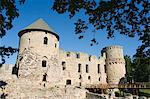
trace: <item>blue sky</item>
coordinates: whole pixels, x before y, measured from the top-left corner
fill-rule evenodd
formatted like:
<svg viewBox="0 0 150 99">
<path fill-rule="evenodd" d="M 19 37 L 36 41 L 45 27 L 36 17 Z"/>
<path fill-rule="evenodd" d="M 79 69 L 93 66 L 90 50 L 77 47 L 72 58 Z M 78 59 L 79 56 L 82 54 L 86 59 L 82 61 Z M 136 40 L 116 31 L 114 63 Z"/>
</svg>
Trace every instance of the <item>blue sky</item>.
<svg viewBox="0 0 150 99">
<path fill-rule="evenodd" d="M 23 5 L 17 5 L 17 6 L 19 10 L 20 16 L 13 21 L 13 23 L 14 27 L 11 30 L 7 31 L 7 35 L 1 39 L 0 43 L 3 47 L 3 45 L 8 46 L 18 47 L 19 41 L 18 32 L 35 21 L 40 18 L 43 18 L 49 25 L 51 27 L 57 32 L 60 37 L 60 48 L 63 48 L 64 50 L 71 51 L 83 52 L 93 55 L 99 56 L 102 48 L 111 45 L 119 45 L 123 46 L 124 50 L 124 55 L 126 55 L 126 54 L 131 56 L 135 53 L 136 49 L 140 43 L 138 40 L 138 38 L 129 38 L 126 36 L 120 35 L 116 33 L 115 34 L 115 38 L 109 39 L 107 39 L 106 34 L 106 32 L 101 30 L 97 31 L 95 35 L 99 43 L 100 44 L 91 47 L 90 45 L 90 41 L 92 36 L 92 30 L 90 30 L 86 31 L 86 34 L 84 39 L 83 40 L 79 40 L 77 36 L 75 35 L 74 30 L 74 23 L 77 19 L 78 18 L 77 16 L 83 17 L 84 19 L 84 15 L 82 13 L 78 15 L 72 19 L 69 19 L 68 14 L 61 14 L 63 15 L 58 14 L 51 9 L 53 1 L 54 0 L 26 0 L 25 4 Z M 6 62 L 8 64 L 15 64 L 17 54 L 16 54 L 7 59 Z"/>
</svg>

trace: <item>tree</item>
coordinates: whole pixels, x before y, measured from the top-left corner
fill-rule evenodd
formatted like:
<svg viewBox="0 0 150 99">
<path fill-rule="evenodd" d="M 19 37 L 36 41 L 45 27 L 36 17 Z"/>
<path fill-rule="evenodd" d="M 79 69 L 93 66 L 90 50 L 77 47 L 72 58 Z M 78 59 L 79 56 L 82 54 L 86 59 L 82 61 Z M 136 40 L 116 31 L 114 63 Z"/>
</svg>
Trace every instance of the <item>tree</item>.
<svg viewBox="0 0 150 99">
<path fill-rule="evenodd" d="M 133 64 L 135 68 L 134 76 L 135 80 L 135 81 L 140 82 L 148 82 L 149 81 L 150 73 L 150 49 L 147 50 L 149 51 L 143 51 L 144 47 L 145 46 L 142 46 L 137 49 L 137 53 L 135 54 L 133 58 L 135 58 L 133 60 Z"/>
<path fill-rule="evenodd" d="M 149 9 L 150 5 L 150 1 L 148 0 L 99 0 L 99 2 L 96 0 L 54 0 L 54 3 L 52 9 L 60 14 L 69 13 L 69 17 L 71 18 L 75 16 L 77 14 L 81 12 L 85 13 L 86 19 L 80 18 L 75 23 L 75 33 L 79 36 L 79 40 L 80 39 L 84 38 L 85 32 L 88 28 L 89 27 L 93 26 L 93 31 L 91 32 L 95 33 L 95 31 L 105 29 L 107 32 L 108 36 L 106 37 L 110 38 L 114 38 L 114 33 L 118 33 L 132 37 L 138 36 L 140 41 L 142 41 L 142 45 L 140 45 L 138 49 L 142 52 L 139 53 L 150 53 L 150 18 L 149 14 L 150 10 Z M 13 27 L 12 22 L 13 20 L 19 16 L 19 14 L 18 10 L 16 6 L 15 0 L 0 0 L 0 35 L 1 39 L 5 35 L 7 30 L 11 29 Z M 7 47 L 1 47 L 0 51 L 2 59 L 3 62 L 1 64 L 5 62 L 4 60 L 5 60 L 4 56 L 11 55 L 6 53 L 9 52 L 7 53 L 13 52 L 17 52 L 8 50 L 4 54 L 2 52 Z M 91 40 L 91 46 L 94 44 L 98 44 L 98 43 L 94 36 Z M 17 0 L 21 3 L 19 4 L 24 4 L 25 0 Z M 13 49 L 16 50 L 18 49 Z"/>
<path fill-rule="evenodd" d="M 130 78 L 133 77 L 133 71 L 134 69 L 132 59 L 131 60 L 130 56 L 126 55 L 124 57 L 125 61 L 126 73 L 126 77 L 129 82 L 133 79 Z"/>
<path fill-rule="evenodd" d="M 0 3 L 0 36 L 1 38 L 5 35 L 7 30 L 9 30 L 13 27 L 12 22 L 15 18 L 19 16 L 18 9 L 16 8 L 15 1 L 13 0 L 1 0 Z"/>
<path fill-rule="evenodd" d="M 0 66 L 1 68 L 2 64 L 6 63 L 5 62 L 6 55 L 9 59 L 9 56 L 18 51 L 18 49 L 16 48 L 9 47 L 5 48 L 5 46 L 3 46 L 1 47 L 0 45 L 0 55 L 2 63 L 1 61 Z"/>
<path fill-rule="evenodd" d="M 99 0 L 99 2 L 96 0 L 55 0 L 55 1 L 52 8 L 53 10 L 60 14 L 68 13 L 70 19 L 81 12 L 85 14 L 85 17 L 81 18 L 81 16 L 75 23 L 75 34 L 79 35 L 79 39 L 80 39 L 84 38 L 85 32 L 88 28 L 92 26 L 93 28 L 93 33 L 98 30 L 102 30 L 104 29 L 106 30 L 108 35 L 107 36 L 108 38 L 112 38 L 114 37 L 114 33 L 119 33 L 123 35 L 125 35 L 129 37 L 138 37 L 139 39 L 142 43 L 137 49 L 137 51 L 135 55 L 134 56 L 134 62 L 135 70 L 134 75 L 136 79 L 136 81 L 147 81 L 146 79 L 148 75 L 150 75 L 149 71 L 150 65 L 150 13 L 150 9 L 149 11 L 150 5 L 150 1 L 148 0 Z M 127 64 L 130 67 L 127 67 L 127 72 L 130 76 L 131 74 L 129 57 L 126 57 L 128 61 Z M 94 36 L 91 40 L 91 46 L 93 46 L 93 44 L 98 44 L 98 43 Z"/>
<path fill-rule="evenodd" d="M 114 37 L 114 33 L 117 31 L 121 34 L 123 34 L 129 36 L 129 37 L 133 37 L 137 35 L 139 36 L 139 40 L 141 40 L 144 44 L 149 41 L 150 33 L 149 35 L 150 27 L 150 16 L 148 15 L 149 13 L 150 1 L 148 0 L 101 0 L 98 2 L 95 1 L 97 0 L 55 0 L 53 7 L 54 8 L 52 9 L 60 14 L 69 13 L 69 17 L 71 18 L 75 16 L 76 14 L 80 13 L 80 11 L 84 12 L 87 19 L 83 20 L 82 18 L 79 18 L 75 24 L 75 33 L 78 34 L 80 39 L 83 38 L 85 30 L 87 30 L 90 25 L 94 26 L 93 27 L 93 31 L 94 31 L 102 29 L 106 29 L 106 30 L 108 34 L 108 38 L 110 38 Z M 96 41 L 95 36 L 91 41 L 93 42 L 91 43 L 96 43 Z M 150 47 L 150 44 L 148 44 L 149 45 Z"/>
<path fill-rule="evenodd" d="M 150 71 L 150 53 L 146 53 L 138 50 L 142 49 L 141 48 L 137 49 L 137 53 L 136 53 L 131 60 L 130 56 L 125 55 L 127 56 L 123 57 L 125 58 L 126 66 L 126 76 L 128 81 L 131 82 L 134 78 L 134 81 L 139 82 L 147 82 L 149 81 Z"/>
<path fill-rule="evenodd" d="M 0 38 L 4 37 L 6 35 L 6 31 L 11 29 L 13 26 L 12 21 L 13 23 L 13 20 L 19 16 L 19 13 L 17 7 L 16 9 L 16 5 L 15 0 L 0 0 Z M 8 57 L 14 53 L 17 52 L 17 48 L 8 47 L 2 46 L 0 46 L 0 54 L 1 60 L 0 67 L 5 63 L 5 59 L 6 55 Z M 24 3 L 24 0 L 20 0 L 20 2 L 19 0 L 20 4 Z"/>
</svg>

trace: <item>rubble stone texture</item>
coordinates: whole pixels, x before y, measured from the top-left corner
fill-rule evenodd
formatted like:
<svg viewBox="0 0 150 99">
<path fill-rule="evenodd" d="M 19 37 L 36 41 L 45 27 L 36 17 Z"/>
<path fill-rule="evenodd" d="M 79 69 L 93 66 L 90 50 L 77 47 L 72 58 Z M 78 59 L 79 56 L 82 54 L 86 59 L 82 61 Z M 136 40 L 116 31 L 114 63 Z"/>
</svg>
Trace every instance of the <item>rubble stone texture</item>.
<svg viewBox="0 0 150 99">
<path fill-rule="evenodd" d="M 40 19 L 35 22 L 22 30 L 18 34 L 20 38 L 19 47 L 19 53 L 17 58 L 16 65 L 5 65 L 0 68 L 0 80 L 5 82 L 8 84 L 0 89 L 0 94 L 5 94 L 7 99 L 85 99 L 87 91 L 84 88 L 89 85 L 102 84 L 118 84 L 120 79 L 125 76 L 125 63 L 123 55 L 123 48 L 120 46 L 111 46 L 107 47 L 102 50 L 102 56 L 98 57 L 90 55 L 81 52 L 77 52 L 65 51 L 59 48 L 59 37 L 53 29 L 49 27 L 47 23 L 42 19 Z M 17 72 L 13 73 L 16 67 Z M 82 87 L 82 89 L 76 87 Z"/>
</svg>

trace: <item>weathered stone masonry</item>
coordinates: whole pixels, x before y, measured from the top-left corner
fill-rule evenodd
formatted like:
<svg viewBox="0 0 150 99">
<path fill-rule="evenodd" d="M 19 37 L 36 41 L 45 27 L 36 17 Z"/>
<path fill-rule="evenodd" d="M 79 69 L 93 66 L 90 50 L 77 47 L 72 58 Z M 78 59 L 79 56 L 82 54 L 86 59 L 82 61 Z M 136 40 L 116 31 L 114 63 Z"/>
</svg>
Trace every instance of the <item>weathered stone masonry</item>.
<svg viewBox="0 0 150 99">
<path fill-rule="evenodd" d="M 103 55 L 98 58 L 95 56 L 89 55 L 85 53 L 77 52 L 65 51 L 59 48 L 59 37 L 54 30 L 49 27 L 42 19 L 40 19 L 35 22 L 24 29 L 18 33 L 19 37 L 20 37 L 19 52 L 17 60 L 15 67 L 17 71 L 16 75 L 12 75 L 13 68 L 12 65 L 0 69 L 0 79 L 8 82 L 12 82 L 8 86 L 6 91 L 11 93 L 11 95 L 8 96 L 15 97 L 15 94 L 19 94 L 19 93 L 23 95 L 22 97 L 31 97 L 29 96 L 38 97 L 43 97 L 46 95 L 38 96 L 34 96 L 36 95 L 34 93 L 39 93 L 42 91 L 40 90 L 46 90 L 42 88 L 51 88 L 55 86 L 63 86 L 67 85 L 78 86 L 86 87 L 87 85 L 102 84 L 117 84 L 121 78 L 125 76 L 125 63 L 123 55 L 123 48 L 120 46 L 111 46 L 107 47 L 102 50 L 102 54 Z M 26 86 L 31 90 L 29 91 L 37 89 L 37 92 L 35 91 L 32 95 L 28 90 Z M 17 86 L 16 92 L 12 93 L 10 92 L 12 88 L 16 87 Z M 25 90 L 20 90 L 23 88 Z M 49 97 L 51 96 L 46 96 Z"/>
</svg>

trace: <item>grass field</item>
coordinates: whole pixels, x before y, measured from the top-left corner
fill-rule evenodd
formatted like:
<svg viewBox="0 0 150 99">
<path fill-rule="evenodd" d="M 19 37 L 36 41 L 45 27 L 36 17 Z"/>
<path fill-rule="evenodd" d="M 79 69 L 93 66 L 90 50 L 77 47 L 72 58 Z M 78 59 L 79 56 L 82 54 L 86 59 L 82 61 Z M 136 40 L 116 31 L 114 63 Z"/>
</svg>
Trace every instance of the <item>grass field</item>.
<svg viewBox="0 0 150 99">
<path fill-rule="evenodd" d="M 141 89 L 139 90 L 140 94 L 140 95 L 149 96 L 150 96 L 150 89 Z"/>
<path fill-rule="evenodd" d="M 141 89 L 138 91 L 145 93 L 150 94 L 150 89 Z"/>
</svg>

